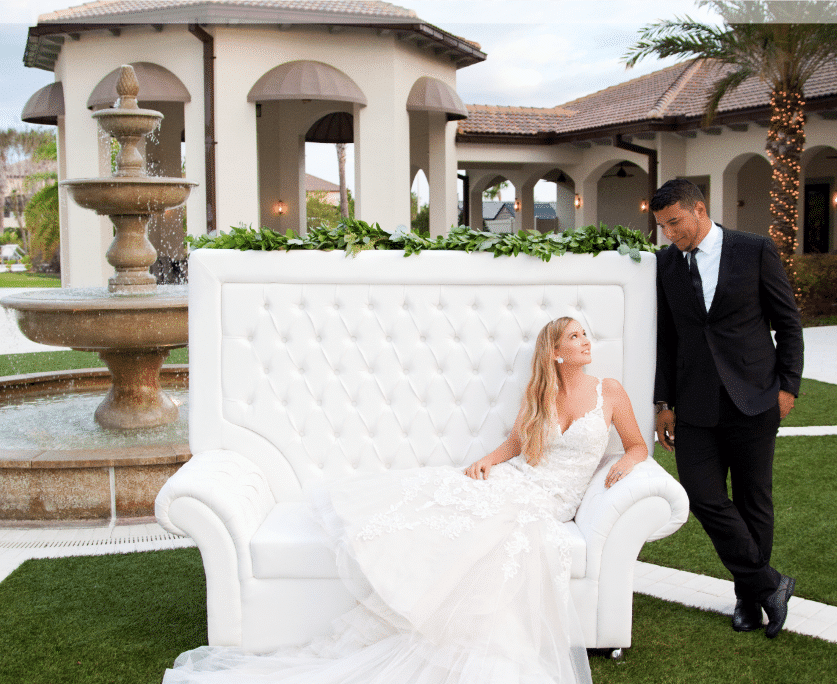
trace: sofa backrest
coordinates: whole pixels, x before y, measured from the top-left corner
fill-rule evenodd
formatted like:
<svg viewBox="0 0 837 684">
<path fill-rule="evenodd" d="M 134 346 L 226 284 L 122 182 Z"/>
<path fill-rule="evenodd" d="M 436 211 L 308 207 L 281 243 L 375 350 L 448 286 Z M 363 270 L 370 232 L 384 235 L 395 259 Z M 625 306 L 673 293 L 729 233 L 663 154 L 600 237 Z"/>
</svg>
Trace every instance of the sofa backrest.
<svg viewBox="0 0 837 684">
<path fill-rule="evenodd" d="M 341 252 L 248 252 L 200 249 L 190 255 L 189 335 L 190 343 L 190 447 L 195 454 L 212 449 L 230 449 L 243 454 L 263 467 L 277 499 L 297 498 L 309 479 L 347 476 L 360 471 L 444 464 L 466 465 L 498 446 L 512 428 L 529 375 L 532 350 L 538 332 L 547 321 L 567 314 L 580 320 L 592 342 L 591 375 L 619 378 L 630 395 L 645 439 L 653 447 L 653 394 L 655 343 L 655 257 L 643 252 L 641 264 L 613 252 L 593 256 L 566 255 L 546 263 L 530 257 L 498 258 L 483 253 L 427 252 L 406 259 L 401 252 L 369 251 L 349 259 Z M 609 453 L 622 447 L 613 430 Z"/>
</svg>

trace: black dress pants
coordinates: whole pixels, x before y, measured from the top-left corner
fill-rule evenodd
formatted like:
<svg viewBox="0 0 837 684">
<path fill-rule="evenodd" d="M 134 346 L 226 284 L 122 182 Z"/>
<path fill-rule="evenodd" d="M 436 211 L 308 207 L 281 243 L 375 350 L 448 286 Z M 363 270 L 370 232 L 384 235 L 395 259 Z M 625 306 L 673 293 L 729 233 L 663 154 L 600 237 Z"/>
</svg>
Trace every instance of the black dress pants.
<svg viewBox="0 0 837 684">
<path fill-rule="evenodd" d="M 780 574 L 769 565 L 772 550 L 774 522 L 772 492 L 772 469 L 776 436 L 780 420 L 778 404 L 762 414 L 747 416 L 738 410 L 725 390 L 721 387 L 719 424 L 714 427 L 702 427 L 691 425 L 678 419 L 675 430 L 676 440 L 675 454 L 680 482 L 688 494 L 691 510 L 709 536 L 722 562 L 734 577 L 736 598 L 761 601 L 777 590 Z M 731 480 L 731 499 L 727 487 L 727 473 Z"/>
</svg>

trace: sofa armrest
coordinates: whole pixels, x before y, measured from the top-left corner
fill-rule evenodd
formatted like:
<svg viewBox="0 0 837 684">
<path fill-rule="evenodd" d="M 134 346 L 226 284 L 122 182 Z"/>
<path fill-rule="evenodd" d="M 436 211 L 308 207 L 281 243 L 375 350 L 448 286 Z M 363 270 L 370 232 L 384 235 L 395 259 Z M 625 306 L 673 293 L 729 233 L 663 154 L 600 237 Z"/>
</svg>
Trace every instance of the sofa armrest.
<svg viewBox="0 0 837 684">
<path fill-rule="evenodd" d="M 238 453 L 228 450 L 214 450 L 195 455 L 170 478 L 157 495 L 155 503 L 155 514 L 160 525 L 174 534 L 195 536 L 194 529 L 202 523 L 191 518 L 181 521 L 175 512 L 182 509 L 173 505 L 176 500 L 183 498 L 193 499 L 204 505 L 199 508 L 209 516 L 214 514 L 215 520 L 206 519 L 205 524 L 217 528 L 219 523 L 223 526 L 234 546 L 238 560 L 238 571 L 241 578 L 252 576 L 252 566 L 250 550 L 250 539 L 276 503 L 265 475 L 258 465 Z"/>
<path fill-rule="evenodd" d="M 603 485 L 612 463 L 618 460 L 618 455 L 608 460 L 595 474 L 576 513 L 575 521 L 587 543 L 587 576 L 597 576 L 600 570 L 601 554 L 607 539 L 620 517 L 635 505 L 645 499 L 656 498 L 661 505 L 654 510 L 666 512 L 657 514 L 654 521 L 646 520 L 641 533 L 644 537 L 641 543 L 661 539 L 673 533 L 687 521 L 689 510 L 688 498 L 682 486 L 651 457 L 636 466 L 631 473 L 608 489 Z"/>
</svg>

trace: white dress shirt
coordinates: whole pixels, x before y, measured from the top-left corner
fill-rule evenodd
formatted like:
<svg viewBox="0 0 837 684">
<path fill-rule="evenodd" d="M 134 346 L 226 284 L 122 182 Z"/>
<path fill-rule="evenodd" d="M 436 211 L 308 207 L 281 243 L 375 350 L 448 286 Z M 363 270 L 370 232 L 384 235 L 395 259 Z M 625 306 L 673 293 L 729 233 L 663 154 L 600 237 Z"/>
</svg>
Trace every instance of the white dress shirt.
<svg viewBox="0 0 837 684">
<path fill-rule="evenodd" d="M 708 312 L 711 307 L 717 285 L 718 279 L 723 238 L 723 233 L 718 225 L 712 222 L 709 232 L 699 244 L 695 256 L 701 278 L 706 309 Z M 684 255 L 689 266 L 691 254 L 687 252 Z"/>
</svg>

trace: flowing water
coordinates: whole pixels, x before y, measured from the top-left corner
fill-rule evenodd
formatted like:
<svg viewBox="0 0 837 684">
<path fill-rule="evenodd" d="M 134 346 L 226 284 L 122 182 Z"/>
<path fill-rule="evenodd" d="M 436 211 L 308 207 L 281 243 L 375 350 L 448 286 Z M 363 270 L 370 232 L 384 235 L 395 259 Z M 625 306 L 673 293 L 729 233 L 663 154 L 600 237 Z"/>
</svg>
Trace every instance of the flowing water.
<svg viewBox="0 0 837 684">
<path fill-rule="evenodd" d="M 35 450 L 60 449 L 117 449 L 138 446 L 153 446 L 188 442 L 188 389 L 176 390 L 166 390 L 167 395 L 180 407 L 178 420 L 168 425 L 154 428 L 131 430 L 115 430 L 102 428 L 94 419 L 94 411 L 104 398 L 107 391 L 71 391 L 50 395 L 32 396 L 5 402 L 0 407 L 0 425 L 2 429 L 0 440 L 0 449 L 31 449 Z"/>
</svg>

